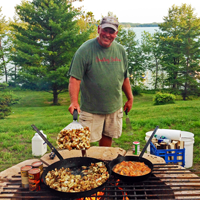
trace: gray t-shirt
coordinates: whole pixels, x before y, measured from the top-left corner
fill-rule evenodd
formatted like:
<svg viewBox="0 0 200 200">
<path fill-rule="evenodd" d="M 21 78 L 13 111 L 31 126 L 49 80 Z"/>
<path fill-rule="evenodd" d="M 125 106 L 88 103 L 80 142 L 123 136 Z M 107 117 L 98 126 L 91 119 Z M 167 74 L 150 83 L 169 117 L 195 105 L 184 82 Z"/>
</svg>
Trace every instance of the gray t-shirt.
<svg viewBox="0 0 200 200">
<path fill-rule="evenodd" d="M 72 61 L 70 69 L 70 76 L 74 77 L 77 79 L 81 80 L 80 91 L 81 89 L 81 100 L 80 104 L 81 110 L 91 113 L 102 114 L 107 114 L 112 113 L 118 110 L 122 105 L 122 87 L 124 79 L 128 77 L 128 65 L 126 53 L 123 47 L 119 44 L 114 41 L 111 46 L 107 48 L 103 47 L 98 43 L 97 39 L 89 40 L 82 44 L 75 54 Z"/>
</svg>

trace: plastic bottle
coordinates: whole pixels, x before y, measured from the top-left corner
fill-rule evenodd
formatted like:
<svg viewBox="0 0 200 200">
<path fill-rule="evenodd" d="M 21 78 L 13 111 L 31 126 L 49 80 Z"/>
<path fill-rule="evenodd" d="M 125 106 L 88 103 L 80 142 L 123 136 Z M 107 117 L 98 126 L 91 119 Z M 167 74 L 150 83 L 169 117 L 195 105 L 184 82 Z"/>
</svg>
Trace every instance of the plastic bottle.
<svg viewBox="0 0 200 200">
<path fill-rule="evenodd" d="M 163 139 L 163 143 L 164 142 L 167 144 L 171 143 L 171 139 L 165 138 L 167 139 Z"/>
<path fill-rule="evenodd" d="M 35 133 L 34 137 L 32 139 L 32 155 L 36 156 L 40 156 L 44 155 L 47 151 L 47 146 L 46 142 L 42 139 L 38 133 Z M 44 131 L 40 130 L 41 133 L 46 137 L 46 135 L 42 132 Z"/>
<path fill-rule="evenodd" d="M 154 136 L 157 140 L 160 139 L 160 136 L 155 134 Z"/>
</svg>

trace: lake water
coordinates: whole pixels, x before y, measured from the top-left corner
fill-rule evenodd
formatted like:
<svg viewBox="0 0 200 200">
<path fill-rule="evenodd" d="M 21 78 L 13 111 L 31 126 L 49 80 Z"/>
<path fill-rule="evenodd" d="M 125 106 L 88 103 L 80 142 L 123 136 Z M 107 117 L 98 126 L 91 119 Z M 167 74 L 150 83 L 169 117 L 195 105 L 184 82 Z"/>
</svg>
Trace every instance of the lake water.
<svg viewBox="0 0 200 200">
<path fill-rule="evenodd" d="M 159 27 L 136 27 L 132 28 L 136 35 L 136 40 L 138 40 L 140 42 L 142 34 L 144 31 L 149 32 L 151 34 L 156 33 L 154 32 L 159 31 Z M 152 89 L 155 87 L 151 84 L 152 80 L 152 72 L 148 70 L 144 73 L 144 78 L 143 83 L 148 89 Z"/>
<path fill-rule="evenodd" d="M 139 40 L 140 42 L 142 33 L 143 32 L 145 31 L 150 33 L 151 34 L 156 33 L 154 32 L 159 31 L 159 27 L 132 27 L 134 28 L 130 28 L 135 32 L 136 36 L 136 40 Z"/>
</svg>

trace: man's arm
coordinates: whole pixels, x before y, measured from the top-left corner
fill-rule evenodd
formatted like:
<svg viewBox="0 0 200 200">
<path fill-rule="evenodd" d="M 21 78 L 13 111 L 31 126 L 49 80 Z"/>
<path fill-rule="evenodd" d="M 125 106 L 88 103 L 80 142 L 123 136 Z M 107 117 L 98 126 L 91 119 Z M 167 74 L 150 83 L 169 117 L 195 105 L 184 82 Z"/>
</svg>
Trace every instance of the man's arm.
<svg viewBox="0 0 200 200">
<path fill-rule="evenodd" d="M 133 102 L 134 97 L 133 96 L 130 83 L 129 78 L 125 78 L 122 86 L 122 89 L 126 96 L 128 100 L 125 104 L 124 107 L 124 111 L 127 109 L 128 112 L 131 110 Z"/>
<path fill-rule="evenodd" d="M 71 76 L 69 80 L 69 84 L 68 91 L 69 89 L 70 99 L 71 103 L 68 109 L 71 114 L 73 115 L 74 109 L 77 109 L 78 113 L 80 113 L 80 106 L 78 102 L 78 98 L 80 89 L 80 86 L 81 80 L 75 78 Z"/>
</svg>

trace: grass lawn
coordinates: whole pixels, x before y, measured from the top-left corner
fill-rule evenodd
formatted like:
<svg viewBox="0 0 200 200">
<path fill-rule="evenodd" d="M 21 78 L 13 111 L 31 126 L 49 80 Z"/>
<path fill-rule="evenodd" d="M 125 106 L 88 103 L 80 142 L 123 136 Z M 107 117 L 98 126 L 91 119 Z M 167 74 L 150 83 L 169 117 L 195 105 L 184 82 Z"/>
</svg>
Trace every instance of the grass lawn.
<svg viewBox="0 0 200 200">
<path fill-rule="evenodd" d="M 27 91 L 15 91 L 14 93 L 21 97 L 20 103 L 12 107 L 12 114 L 4 119 L 0 119 L 0 171 L 12 166 L 27 159 L 38 158 L 33 156 L 32 155 L 32 151 L 31 140 L 35 133 L 31 126 L 33 124 L 47 135 L 47 139 L 56 147 L 56 138 L 59 131 L 72 122 L 72 115 L 68 112 L 69 100 L 69 93 L 64 93 L 59 95 L 59 106 L 51 106 L 53 95 L 47 92 Z M 132 149 L 132 141 L 140 141 L 142 149 L 146 142 L 145 140 L 146 132 L 153 130 L 157 125 L 162 129 L 174 129 L 191 132 L 195 134 L 194 153 L 194 163 L 193 168 L 199 170 L 200 159 L 199 155 L 200 151 L 200 135 L 199 131 L 200 125 L 200 120 L 199 116 L 200 110 L 200 99 L 190 100 L 187 101 L 177 100 L 175 104 L 162 105 L 156 106 L 153 105 L 153 94 L 144 94 L 141 96 L 135 96 L 133 107 L 129 114 L 128 113 L 131 122 L 132 130 L 128 130 L 126 127 L 126 117 L 124 113 L 123 122 L 123 135 L 118 139 L 114 139 L 112 147 L 120 147 L 126 150 Z M 92 143 L 92 145 L 98 145 L 97 141 L 96 143 Z M 50 152 L 49 146 L 47 151 Z"/>
</svg>

